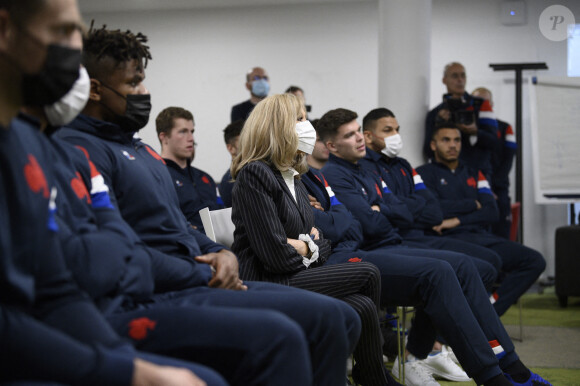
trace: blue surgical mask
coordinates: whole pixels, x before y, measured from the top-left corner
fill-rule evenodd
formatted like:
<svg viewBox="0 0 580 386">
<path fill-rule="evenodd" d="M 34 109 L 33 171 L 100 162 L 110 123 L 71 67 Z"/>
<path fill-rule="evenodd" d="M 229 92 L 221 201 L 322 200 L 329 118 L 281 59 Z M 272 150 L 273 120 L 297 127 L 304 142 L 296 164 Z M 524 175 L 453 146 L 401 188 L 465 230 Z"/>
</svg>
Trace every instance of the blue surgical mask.
<svg viewBox="0 0 580 386">
<path fill-rule="evenodd" d="M 258 97 L 262 98 L 267 96 L 270 90 L 270 86 L 267 80 L 265 79 L 258 79 L 253 81 L 252 86 L 252 94 Z"/>
</svg>

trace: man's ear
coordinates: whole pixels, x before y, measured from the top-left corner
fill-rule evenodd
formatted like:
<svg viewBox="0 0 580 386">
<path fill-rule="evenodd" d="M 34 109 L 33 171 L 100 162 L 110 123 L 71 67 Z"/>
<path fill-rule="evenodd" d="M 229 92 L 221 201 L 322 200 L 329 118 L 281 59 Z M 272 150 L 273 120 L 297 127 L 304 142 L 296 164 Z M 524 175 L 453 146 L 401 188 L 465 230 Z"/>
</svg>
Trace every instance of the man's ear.
<svg viewBox="0 0 580 386">
<path fill-rule="evenodd" d="M 435 140 L 431 140 L 430 145 L 431 150 L 434 152 L 436 151 L 436 145 Z"/>
<path fill-rule="evenodd" d="M 327 148 L 330 152 L 337 152 L 337 149 L 332 140 L 328 140 L 325 144 Z"/>
<path fill-rule="evenodd" d="M 235 148 L 233 144 L 228 144 L 230 143 L 226 144 L 226 147 L 231 156 L 234 157 L 237 149 Z"/>
<path fill-rule="evenodd" d="M 165 132 L 161 132 L 158 134 L 158 138 L 162 146 L 163 146 L 164 142 L 167 137 L 167 136 Z"/>
<path fill-rule="evenodd" d="M 95 79 L 91 78 L 90 81 L 90 89 L 89 100 L 97 102 L 101 101 L 101 96 L 102 88 L 101 82 Z"/>
<path fill-rule="evenodd" d="M 247 89 L 247 90 L 252 91 L 252 86 L 251 82 L 246 82 L 245 85 Z"/>
<path fill-rule="evenodd" d="M 367 145 L 371 143 L 372 143 L 373 137 L 373 133 L 369 130 L 364 130 L 363 132 L 363 136 L 365 140 L 365 144 Z"/>
</svg>

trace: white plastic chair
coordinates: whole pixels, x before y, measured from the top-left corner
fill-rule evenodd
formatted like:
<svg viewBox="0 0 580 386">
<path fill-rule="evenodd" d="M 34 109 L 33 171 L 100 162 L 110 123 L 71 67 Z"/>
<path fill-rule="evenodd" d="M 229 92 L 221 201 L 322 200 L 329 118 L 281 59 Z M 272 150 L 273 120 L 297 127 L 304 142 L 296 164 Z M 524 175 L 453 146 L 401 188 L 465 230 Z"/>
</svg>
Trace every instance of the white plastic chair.
<svg viewBox="0 0 580 386">
<path fill-rule="evenodd" d="M 206 235 L 211 239 L 216 242 L 230 248 L 234 240 L 234 234 L 235 227 L 231 219 L 231 207 L 229 208 L 222 209 L 211 211 L 206 207 L 199 211 L 199 212 Z"/>
</svg>

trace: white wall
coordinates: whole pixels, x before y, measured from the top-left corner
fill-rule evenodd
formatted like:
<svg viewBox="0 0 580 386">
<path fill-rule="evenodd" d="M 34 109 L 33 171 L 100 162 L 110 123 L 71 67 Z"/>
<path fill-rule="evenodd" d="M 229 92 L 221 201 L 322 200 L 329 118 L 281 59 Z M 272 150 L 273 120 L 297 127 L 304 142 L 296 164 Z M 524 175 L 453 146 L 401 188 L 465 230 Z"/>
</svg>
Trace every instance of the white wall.
<svg viewBox="0 0 580 386">
<path fill-rule="evenodd" d="M 250 97 L 244 87 L 246 70 L 257 64 L 266 68 L 271 78 L 272 92 L 279 93 L 292 83 L 305 88 L 307 103 L 314 105 L 311 117 L 318 117 L 331 108 L 344 107 L 357 111 L 361 117 L 376 106 L 378 98 L 378 7 L 376 1 L 355 1 L 320 4 L 309 4 L 161 11 L 140 11 L 84 14 L 87 23 L 94 17 L 97 25 L 140 31 L 149 36 L 153 60 L 148 67 L 146 84 L 152 93 L 153 108 L 151 121 L 141 134 L 147 142 L 159 149 L 154 127 L 154 118 L 161 109 L 170 105 L 177 105 L 190 109 L 196 118 L 196 140 L 199 144 L 194 165 L 208 172 L 216 179 L 220 179 L 230 162 L 222 138 L 222 130 L 227 125 L 231 106 Z M 515 91 L 512 72 L 492 72 L 489 63 L 546 61 L 550 69 L 537 74 L 566 76 L 566 43 L 548 41 L 540 33 L 537 20 L 542 10 L 552 3 L 566 5 L 580 21 L 580 2 L 569 0 L 555 2 L 542 0 L 527 0 L 527 24 L 522 26 L 503 26 L 499 21 L 500 0 L 433 0 L 432 11 L 430 106 L 438 104 L 445 90 L 440 80 L 443 67 L 449 61 L 460 61 L 467 67 L 468 91 L 483 84 L 494 91 L 496 112 L 499 118 L 515 123 Z M 539 206 L 533 204 L 531 167 L 524 170 L 525 186 L 525 243 L 543 252 L 548 261 L 547 273 L 553 274 L 554 229 L 566 222 L 566 210 L 563 205 Z M 524 87 L 524 165 L 531 165 L 527 95 Z M 423 136 L 423 127 L 406 127 L 402 121 L 406 136 Z M 405 149 L 403 156 L 420 160 L 420 149 Z M 393 57 L 393 65 L 406 66 Z M 406 90 L 397 90 L 404 101 Z M 526 71 L 525 78 L 535 73 Z M 409 20 L 409 28 L 413 28 L 413 20 Z"/>
<path fill-rule="evenodd" d="M 269 6 L 240 8 L 118 13 L 114 14 L 84 14 L 87 24 L 93 17 L 99 27 L 104 23 L 110 28 L 119 28 L 142 32 L 148 36 L 153 59 L 146 70 L 146 84 L 152 95 L 153 108 L 150 123 L 140 132 L 143 138 L 159 150 L 155 132 L 154 119 L 160 110 L 171 105 L 185 107 L 193 112 L 196 122 L 195 140 L 198 144 L 194 165 L 208 172 L 216 179 L 220 179 L 229 166 L 230 157 L 225 148 L 222 131 L 229 122 L 231 106 L 249 98 L 249 93 L 245 88 L 245 72 L 253 66 L 260 65 L 268 71 L 271 81 L 271 93 L 282 93 L 289 85 L 298 85 L 304 89 L 307 102 L 313 106 L 311 117 L 316 118 L 331 108 L 346 107 L 363 114 L 375 107 L 377 96 L 377 24 L 375 18 L 376 4 L 372 2 L 360 3 Z"/>
</svg>

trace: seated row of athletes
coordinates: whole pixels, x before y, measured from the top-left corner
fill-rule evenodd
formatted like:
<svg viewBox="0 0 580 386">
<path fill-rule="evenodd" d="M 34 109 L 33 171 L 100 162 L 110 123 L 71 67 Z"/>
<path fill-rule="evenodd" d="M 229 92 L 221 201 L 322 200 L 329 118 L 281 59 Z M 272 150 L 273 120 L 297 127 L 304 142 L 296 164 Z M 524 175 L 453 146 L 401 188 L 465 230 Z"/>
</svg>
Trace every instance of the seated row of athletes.
<svg viewBox="0 0 580 386">
<path fill-rule="evenodd" d="M 427 357 L 439 339 L 450 346 L 466 373 L 481 385 L 549 384 L 522 363 L 498 317 L 536 280 L 546 264 L 538 253 L 486 233 L 485 221 L 494 217 L 494 199 L 482 176 L 457 162 L 460 145 L 459 131 L 449 124 L 437 127 L 431 144 L 438 161 L 421 169 L 425 181 L 394 151 L 381 154 L 386 138 L 398 132 L 398 122 L 387 109 L 375 109 L 364 118 L 362 132 L 355 112 L 340 108 L 326 113 L 313 128 L 299 99 L 289 94 L 271 96 L 258 103 L 243 126 L 233 164 L 232 219 L 236 227 L 231 251 L 207 238 L 199 228 L 195 193 L 212 179 L 189 166 L 194 153 L 192 115 L 183 109 L 169 108 L 160 113 L 156 121 L 165 159 L 134 135 L 148 123 L 151 98 L 143 83 L 147 63 L 151 58 L 144 34 L 92 28 L 84 39 L 80 72 L 81 44 L 70 38 L 66 44 L 50 44 L 34 35 L 44 25 L 23 24 L 15 35 L 27 41 L 22 46 L 46 50 L 42 76 L 31 76 L 21 86 L 2 80 L 23 104 L 21 114 L 1 127 L 2 187 L 2 292 L 14 295 L 2 298 L 0 382 L 25 380 L 54 381 L 69 384 L 130 384 L 145 361 L 189 369 L 209 385 L 338 385 L 346 383 L 346 359 L 354 353 L 353 379 L 360 385 L 397 384 L 383 364 L 378 312 L 380 306 L 411 305 L 417 308 L 406 349 L 408 364 Z M 24 49 L 2 45 L 12 76 L 19 78 L 31 71 L 20 68 Z M 77 285 L 90 296 L 105 321 L 78 292 L 59 259 L 64 259 Z M 491 302 L 487 292 L 501 271 L 507 276 Z M 78 29 L 68 29 L 68 35 L 80 34 Z M 324 146 L 331 152 L 326 162 Z M 58 82 L 45 81 L 56 75 Z"/>
</svg>

